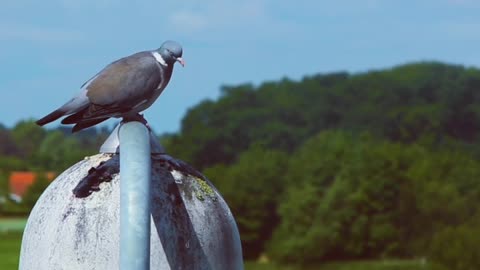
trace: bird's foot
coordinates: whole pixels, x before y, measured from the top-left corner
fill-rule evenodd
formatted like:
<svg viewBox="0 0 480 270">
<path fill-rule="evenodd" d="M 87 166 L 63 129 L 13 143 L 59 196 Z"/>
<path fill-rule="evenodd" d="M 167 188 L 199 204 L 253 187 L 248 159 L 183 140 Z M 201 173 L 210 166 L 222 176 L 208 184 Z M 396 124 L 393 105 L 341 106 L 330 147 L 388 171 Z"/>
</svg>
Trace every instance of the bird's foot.
<svg viewBox="0 0 480 270">
<path fill-rule="evenodd" d="M 151 130 L 151 129 L 147 121 L 142 114 L 137 113 L 132 115 L 128 115 L 124 117 L 123 118 L 122 123 L 124 123 L 134 121 L 140 122 L 144 124 L 148 129 L 150 132 Z"/>
</svg>

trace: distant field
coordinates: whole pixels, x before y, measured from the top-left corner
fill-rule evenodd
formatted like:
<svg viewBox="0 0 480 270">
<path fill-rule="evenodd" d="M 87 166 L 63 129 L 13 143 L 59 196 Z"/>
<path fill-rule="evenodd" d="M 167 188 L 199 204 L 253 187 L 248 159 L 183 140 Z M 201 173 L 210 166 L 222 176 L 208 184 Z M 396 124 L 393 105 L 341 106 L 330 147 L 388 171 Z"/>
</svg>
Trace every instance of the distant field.
<svg viewBox="0 0 480 270">
<path fill-rule="evenodd" d="M 0 233 L 4 233 L 10 231 L 23 231 L 24 228 L 26 224 L 27 219 L 25 218 L 0 218 Z"/>
<path fill-rule="evenodd" d="M 272 264 L 264 264 L 252 262 L 245 262 L 245 270 L 446 270 L 446 269 L 437 265 L 433 265 L 419 260 L 382 260 L 380 261 L 366 261 L 344 262 L 328 263 L 316 266 L 304 267 L 283 266 Z"/>
<path fill-rule="evenodd" d="M 446 269 L 418 260 L 384 260 L 382 261 L 372 261 L 346 262 L 330 263 L 317 266 L 303 267 L 281 266 L 270 263 L 245 262 L 245 270 L 444 270 Z M 0 270 L 13 270 L 18 269 L 18 262 L 22 236 L 22 232 L 27 219 L 0 219 Z"/>
<path fill-rule="evenodd" d="M 0 218 L 0 269 L 5 270 L 9 270 L 18 269 L 18 264 L 21 242 L 22 237 L 22 233 L 26 223 L 26 218 Z"/>
<path fill-rule="evenodd" d="M 11 270 L 18 269 L 18 264 L 21 242 L 22 232 L 0 232 L 0 269 L 5 270 Z"/>
</svg>

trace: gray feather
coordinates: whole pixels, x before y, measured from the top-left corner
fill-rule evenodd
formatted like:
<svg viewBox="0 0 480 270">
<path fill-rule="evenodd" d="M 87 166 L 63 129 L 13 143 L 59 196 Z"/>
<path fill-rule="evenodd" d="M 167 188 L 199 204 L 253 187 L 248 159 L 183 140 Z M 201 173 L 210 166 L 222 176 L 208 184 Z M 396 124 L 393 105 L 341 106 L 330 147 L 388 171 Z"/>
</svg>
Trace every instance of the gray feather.
<svg viewBox="0 0 480 270">
<path fill-rule="evenodd" d="M 152 105 L 167 85 L 171 77 L 174 64 L 178 60 L 183 66 L 184 62 L 181 57 L 183 52 L 181 47 L 177 42 L 167 41 L 157 51 L 147 51 L 134 54 L 111 63 L 82 85 L 80 94 L 70 100 L 58 109 L 36 122 L 41 126 L 64 116 L 68 116 L 62 120 L 62 124 L 76 124 L 75 131 L 94 125 L 111 117 L 126 117 L 137 114 Z"/>
</svg>

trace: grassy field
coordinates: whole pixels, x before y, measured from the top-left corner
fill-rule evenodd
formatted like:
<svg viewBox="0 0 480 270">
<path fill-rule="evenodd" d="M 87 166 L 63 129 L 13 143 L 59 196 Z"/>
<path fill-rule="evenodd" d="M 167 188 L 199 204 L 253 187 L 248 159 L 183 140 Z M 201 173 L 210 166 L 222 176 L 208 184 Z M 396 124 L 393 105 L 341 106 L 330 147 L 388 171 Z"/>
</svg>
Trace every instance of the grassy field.
<svg viewBox="0 0 480 270">
<path fill-rule="evenodd" d="M 0 219 L 0 269 L 5 270 L 18 269 L 18 262 L 20 250 L 23 229 L 26 223 L 26 219 L 20 218 L 10 218 L 8 219 Z"/>
<path fill-rule="evenodd" d="M 420 260 L 384 260 L 382 261 L 372 261 L 346 262 L 330 263 L 317 266 L 304 267 L 282 266 L 270 263 L 245 262 L 245 270 L 332 270 L 447 270 L 438 266 L 435 266 Z M 26 219 L 0 219 L 0 270 L 11 270 L 18 269 L 18 260 L 21 243 L 22 233 Z"/>
<path fill-rule="evenodd" d="M 26 224 L 26 219 L 24 218 L 0 218 L 0 233 L 4 233 L 10 231 L 23 231 L 24 228 Z"/>
<path fill-rule="evenodd" d="M 380 260 L 378 261 L 365 261 L 343 262 L 328 263 L 316 266 L 305 267 L 283 266 L 272 264 L 270 263 L 264 264 L 253 262 L 245 262 L 245 270 L 448 270 L 437 265 L 433 265 L 419 260 Z"/>
<path fill-rule="evenodd" d="M 4 232 L 0 232 L 0 269 L 9 270 L 18 269 L 18 262 L 21 242 L 22 232 L 10 232 L 6 233 Z"/>
</svg>

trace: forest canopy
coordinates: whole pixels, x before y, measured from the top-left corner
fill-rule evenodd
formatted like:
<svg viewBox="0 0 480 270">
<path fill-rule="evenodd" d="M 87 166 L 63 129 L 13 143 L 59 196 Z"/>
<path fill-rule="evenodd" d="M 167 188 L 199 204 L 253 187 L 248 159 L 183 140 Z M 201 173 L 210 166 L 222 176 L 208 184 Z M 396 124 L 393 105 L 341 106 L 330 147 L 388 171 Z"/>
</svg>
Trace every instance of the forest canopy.
<svg viewBox="0 0 480 270">
<path fill-rule="evenodd" d="M 254 258 L 266 254 L 275 260 L 303 264 L 332 260 L 395 257 L 429 257 L 453 267 L 458 260 L 479 269 L 478 257 L 457 250 L 471 245 L 479 237 L 480 173 L 480 73 L 479 69 L 434 62 L 421 62 L 385 69 L 352 74 L 341 72 L 312 75 L 296 81 L 286 78 L 257 85 L 222 86 L 218 100 L 206 100 L 188 110 L 177 133 L 160 135 L 160 139 L 168 153 L 189 163 L 201 170 L 219 189 L 232 209 L 240 229 L 245 257 Z M 92 129 L 73 136 L 64 128 L 48 130 L 37 126 L 29 119 L 10 128 L 0 127 L 0 182 L 13 170 L 62 171 L 87 155 L 95 154 L 109 131 Z M 457 244 L 447 248 L 453 252 L 445 252 L 449 239 L 455 239 Z"/>
</svg>

